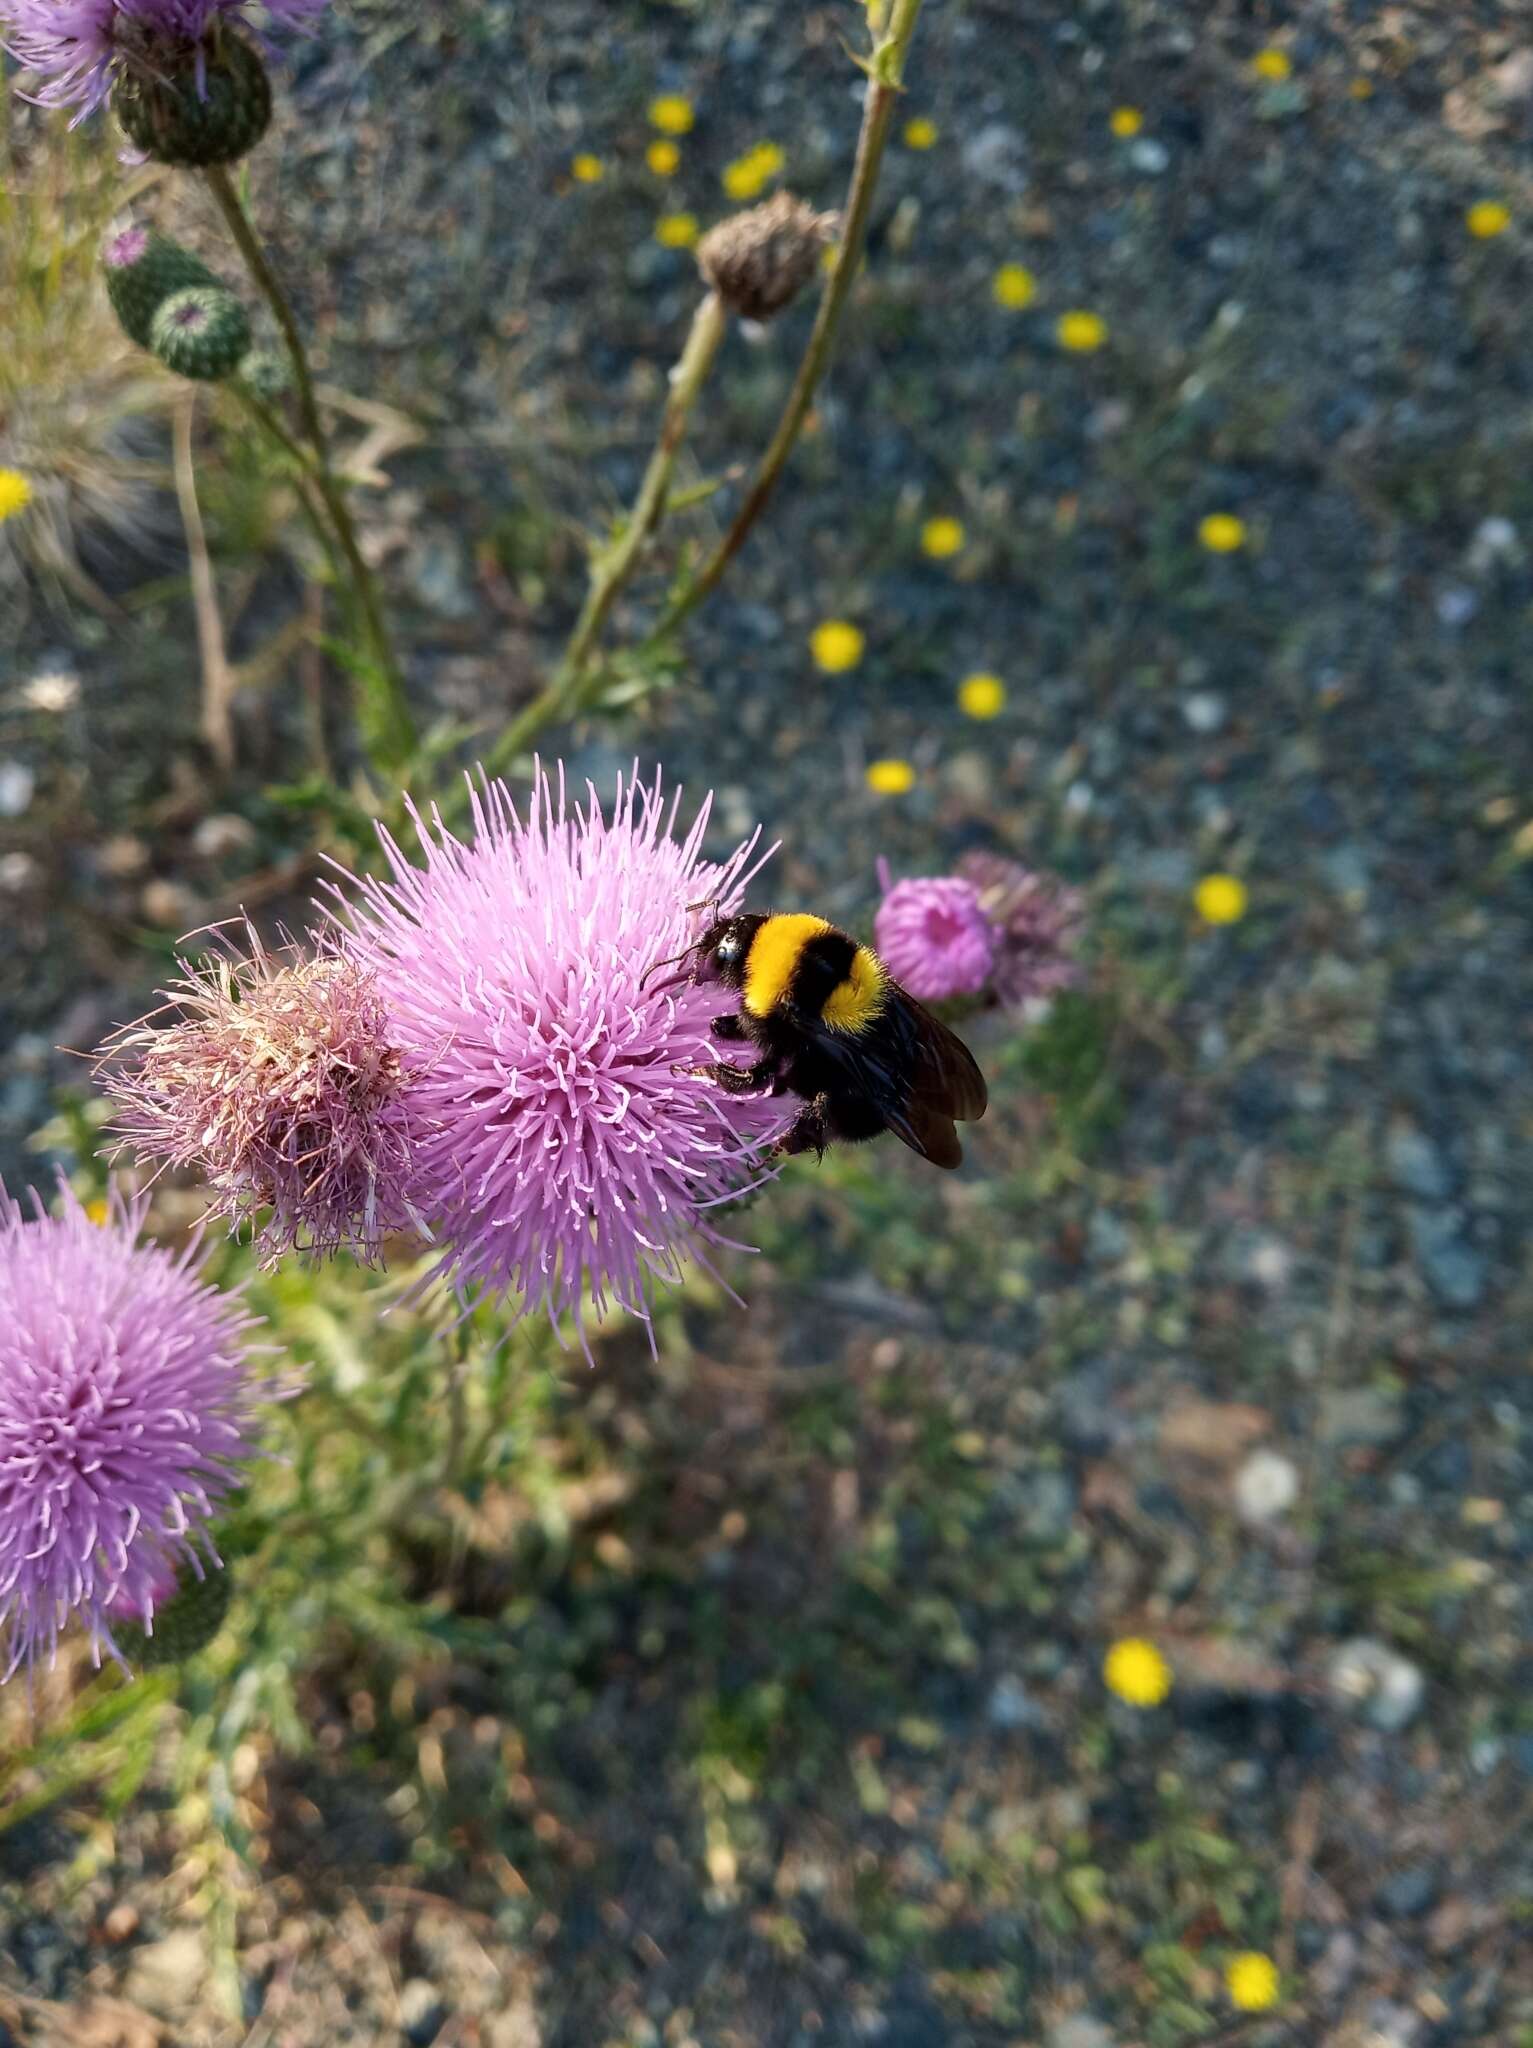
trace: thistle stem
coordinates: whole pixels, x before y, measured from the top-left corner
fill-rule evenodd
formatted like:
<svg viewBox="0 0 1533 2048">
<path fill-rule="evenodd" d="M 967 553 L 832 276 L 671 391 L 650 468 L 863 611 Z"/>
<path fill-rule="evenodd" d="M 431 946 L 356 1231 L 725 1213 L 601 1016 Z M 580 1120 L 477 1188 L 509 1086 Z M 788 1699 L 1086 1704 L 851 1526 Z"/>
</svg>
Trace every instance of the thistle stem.
<svg viewBox="0 0 1533 2048">
<path fill-rule="evenodd" d="M 619 535 L 595 557 L 585 602 L 556 673 L 545 689 L 519 714 L 484 757 L 484 768 L 493 775 L 508 765 L 549 726 L 581 710 L 593 669 L 593 655 L 612 606 L 632 575 L 647 542 L 663 519 L 677 456 L 685 437 L 691 413 L 729 327 L 727 310 L 717 293 L 710 292 L 699 304 L 681 354 L 673 369 L 659 435 L 632 509 Z"/>
<path fill-rule="evenodd" d="M 815 322 L 780 422 L 733 522 L 703 567 L 667 608 L 644 644 L 652 649 L 712 593 L 769 502 L 797 440 L 832 355 L 844 311 L 860 263 L 885 148 L 902 87 L 905 62 L 923 0 L 893 0 L 869 62 L 863 121 L 852 178 L 843 212 L 843 227 L 836 263 L 820 302 Z"/>
<path fill-rule="evenodd" d="M 307 352 L 292 308 L 225 166 L 206 167 L 204 177 L 256 285 L 268 303 L 282 333 L 293 370 L 303 430 L 313 452 L 312 474 L 344 557 L 372 660 L 363 680 L 364 738 L 381 766 L 397 769 L 409 758 L 417 742 L 398 663 L 385 623 L 376 585 L 362 554 L 345 496 L 334 475 L 330 447 L 318 407 Z"/>
</svg>

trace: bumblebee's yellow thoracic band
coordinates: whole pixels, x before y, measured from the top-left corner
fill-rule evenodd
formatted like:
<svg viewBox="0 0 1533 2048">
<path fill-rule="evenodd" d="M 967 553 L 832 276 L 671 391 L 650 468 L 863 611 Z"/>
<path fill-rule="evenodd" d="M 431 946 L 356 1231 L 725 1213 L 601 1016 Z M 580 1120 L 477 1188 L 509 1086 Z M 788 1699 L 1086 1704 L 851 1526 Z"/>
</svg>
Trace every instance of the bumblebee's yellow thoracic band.
<svg viewBox="0 0 1533 2048">
<path fill-rule="evenodd" d="M 817 938 L 835 929 L 824 918 L 804 913 L 770 915 L 757 930 L 747 957 L 742 995 L 745 1011 L 758 1018 L 768 1017 L 789 994 L 806 948 Z M 834 987 L 819 1009 L 820 1019 L 833 1029 L 855 1033 L 882 1009 L 887 995 L 887 975 L 877 957 L 866 947 L 857 947 L 847 976 Z"/>
</svg>

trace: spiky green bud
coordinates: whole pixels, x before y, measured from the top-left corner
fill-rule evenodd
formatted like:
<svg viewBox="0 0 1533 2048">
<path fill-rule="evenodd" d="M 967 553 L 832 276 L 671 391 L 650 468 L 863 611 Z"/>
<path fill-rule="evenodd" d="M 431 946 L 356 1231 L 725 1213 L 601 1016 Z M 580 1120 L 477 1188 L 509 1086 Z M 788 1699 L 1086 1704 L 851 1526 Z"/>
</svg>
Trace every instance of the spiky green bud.
<svg viewBox="0 0 1533 2048">
<path fill-rule="evenodd" d="M 278 351 L 256 348 L 248 353 L 238 367 L 237 377 L 255 396 L 270 403 L 281 399 L 291 387 L 291 373 L 287 358 Z"/>
<path fill-rule="evenodd" d="M 227 289 L 216 285 L 191 287 L 171 294 L 160 306 L 151 323 L 150 346 L 156 356 L 177 374 L 197 380 L 217 380 L 231 375 L 249 350 L 251 339 L 249 321 L 242 305 Z"/>
<path fill-rule="evenodd" d="M 125 333 L 141 347 L 149 348 L 152 321 L 162 302 L 174 292 L 194 287 L 218 287 L 221 281 L 191 252 L 154 229 L 134 225 L 110 237 L 103 247 L 102 258 L 108 298 Z"/>
<path fill-rule="evenodd" d="M 180 1663 L 205 1647 L 217 1634 L 229 1610 L 233 1595 L 232 1574 L 228 1569 L 207 1567 L 200 1579 L 189 1568 L 172 1596 L 154 1612 L 152 1634 L 135 1623 L 119 1623 L 113 1626 L 113 1637 L 126 1662 L 135 1669 L 153 1669 Z"/>
<path fill-rule="evenodd" d="M 171 165 L 200 167 L 230 163 L 245 155 L 263 137 L 272 113 L 272 93 L 266 67 L 257 49 L 224 26 L 212 43 L 189 48 L 180 67 L 169 72 L 146 65 L 123 70 L 113 91 L 112 106 L 128 139 L 149 157 Z"/>
</svg>

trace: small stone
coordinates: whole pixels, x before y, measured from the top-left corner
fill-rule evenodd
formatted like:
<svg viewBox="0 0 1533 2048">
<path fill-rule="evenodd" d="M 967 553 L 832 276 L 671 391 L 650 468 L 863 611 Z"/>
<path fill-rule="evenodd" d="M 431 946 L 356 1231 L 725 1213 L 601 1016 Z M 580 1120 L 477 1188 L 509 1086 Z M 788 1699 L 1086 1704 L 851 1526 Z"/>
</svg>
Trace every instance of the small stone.
<svg viewBox="0 0 1533 2048">
<path fill-rule="evenodd" d="M 1378 1448 L 1390 1444 L 1400 1435 L 1404 1422 L 1400 1392 L 1390 1387 L 1367 1386 L 1329 1391 L 1321 1396 L 1317 1420 L 1317 1434 L 1330 1447 L 1365 1446 Z"/>
<path fill-rule="evenodd" d="M 1211 734 L 1220 730 L 1226 722 L 1227 708 L 1225 699 L 1215 691 L 1199 691 L 1183 700 L 1182 715 L 1189 728 L 1199 734 Z"/>
<path fill-rule="evenodd" d="M 124 1978 L 124 1994 L 129 2002 L 164 2017 L 189 2011 L 197 2002 L 206 1974 L 207 1960 L 203 1936 L 194 1928 L 180 1928 L 136 1951 Z"/>
<path fill-rule="evenodd" d="M 975 130 L 967 139 L 962 150 L 963 169 L 976 183 L 992 185 L 1019 194 L 1026 186 L 1025 145 L 1021 130 L 1003 123 L 991 122 Z"/>
<path fill-rule="evenodd" d="M 1500 561 L 1514 560 L 1520 552 L 1517 531 L 1512 522 L 1504 517 L 1493 515 L 1481 520 L 1471 540 L 1466 558 L 1468 567 L 1475 573 L 1484 573 Z"/>
<path fill-rule="evenodd" d="M 1363 1637 L 1350 1639 L 1333 1654 L 1328 1671 L 1328 1684 L 1336 1702 L 1357 1712 L 1374 1727 L 1385 1733 L 1399 1733 L 1412 1721 L 1423 1703 L 1426 1679 L 1418 1667 L 1378 1639 Z"/>
<path fill-rule="evenodd" d="M 1292 1460 L 1272 1450 L 1258 1450 L 1245 1460 L 1236 1475 L 1233 1489 L 1237 1514 L 1245 1522 L 1257 1526 L 1271 1521 L 1291 1508 L 1299 1494 L 1299 1473 Z"/>
<path fill-rule="evenodd" d="M 1439 591 L 1435 603 L 1436 616 L 1444 627 L 1455 630 L 1467 624 L 1479 610 L 1479 598 L 1474 590 L 1465 585 L 1448 584 Z"/>
<path fill-rule="evenodd" d="M 455 539 L 445 534 L 428 536 L 420 544 L 409 564 L 409 578 L 414 595 L 424 607 L 443 618 L 462 620 L 473 617 L 476 609 L 474 597 L 467 583 L 462 553 Z"/>
<path fill-rule="evenodd" d="M 17 760 L 0 761 L 0 818 L 12 819 L 21 817 L 30 806 L 37 782 L 33 771 Z"/>
<path fill-rule="evenodd" d="M 52 715 L 61 714 L 71 709 L 79 700 L 80 686 L 77 676 L 63 671 L 45 671 L 31 678 L 21 689 L 21 702 L 29 709 Z"/>
<path fill-rule="evenodd" d="M 1133 142 L 1129 151 L 1129 158 L 1134 168 L 1148 175 L 1157 176 L 1166 170 L 1170 162 L 1170 152 L 1164 144 L 1152 137 L 1140 137 Z"/>
<path fill-rule="evenodd" d="M 1048 1727 L 1048 1716 L 1018 1676 L 1009 1673 L 1002 1676 L 993 1688 L 987 1704 L 987 1718 L 994 1728 L 1009 1731 L 1028 1729 L 1039 1733 Z"/>
<path fill-rule="evenodd" d="M 198 825 L 192 837 L 192 850 L 198 858 L 216 861 L 247 849 L 255 840 L 254 830 L 246 819 L 236 814 L 213 814 L 204 818 Z"/>
<path fill-rule="evenodd" d="M 1488 1271 L 1485 1256 L 1463 1239 L 1460 1215 L 1455 1209 L 1431 1209 L 1415 1204 L 1407 1214 L 1414 1256 L 1430 1291 L 1445 1307 L 1465 1311 L 1476 1307 L 1483 1297 Z"/>
<path fill-rule="evenodd" d="M 417 1977 L 407 1980 L 400 1990 L 398 2001 L 400 2028 L 414 2048 L 429 2048 L 448 2017 L 447 2009 L 434 1986 L 425 1979 Z"/>
<path fill-rule="evenodd" d="M 1021 1532 L 1028 1542 L 1043 1546 L 1057 1546 L 1070 1535 L 1075 1508 L 1075 1489 L 1068 1475 L 1057 1470 L 1045 1469 L 1028 1475 L 1021 1483 Z"/>
<path fill-rule="evenodd" d="M 1089 2015 L 1078 2014 L 1066 2017 L 1053 2023 L 1045 2036 L 1045 2048 L 1114 2048 L 1115 2037 L 1111 2029 L 1103 2022 Z"/>
<path fill-rule="evenodd" d="M 1407 1124 L 1397 1124 L 1391 1129 L 1386 1144 L 1386 1163 L 1394 1186 L 1425 1201 L 1443 1201 L 1452 1191 L 1452 1177 L 1439 1147 L 1419 1129 Z"/>
<path fill-rule="evenodd" d="M 138 1910 L 128 1902 L 119 1902 L 110 1909 L 101 1926 L 106 1940 L 113 1943 L 120 1943 L 132 1938 L 139 1928 L 140 1918 Z"/>
<path fill-rule="evenodd" d="M 1411 1865 L 1394 1874 L 1380 1886 L 1376 1895 L 1376 1902 L 1380 1910 L 1393 1918 L 1416 1918 L 1429 1911 L 1438 1898 L 1440 1886 L 1439 1872 L 1430 1864 Z"/>
<path fill-rule="evenodd" d="M 196 922 L 197 914 L 194 900 L 188 891 L 179 884 L 164 878 L 154 878 L 144 885 L 139 898 L 140 909 L 147 922 L 161 928 L 182 933 L 189 931 Z"/>
<path fill-rule="evenodd" d="M 22 850 L 0 855 L 0 892 L 10 895 L 19 895 L 35 885 L 41 878 L 41 869 L 34 857 Z"/>
<path fill-rule="evenodd" d="M 144 841 L 131 834 L 122 833 L 113 835 L 100 843 L 95 851 L 94 864 L 99 874 L 108 879 L 117 880 L 129 879 L 143 872 L 149 861 L 149 848 Z"/>
</svg>

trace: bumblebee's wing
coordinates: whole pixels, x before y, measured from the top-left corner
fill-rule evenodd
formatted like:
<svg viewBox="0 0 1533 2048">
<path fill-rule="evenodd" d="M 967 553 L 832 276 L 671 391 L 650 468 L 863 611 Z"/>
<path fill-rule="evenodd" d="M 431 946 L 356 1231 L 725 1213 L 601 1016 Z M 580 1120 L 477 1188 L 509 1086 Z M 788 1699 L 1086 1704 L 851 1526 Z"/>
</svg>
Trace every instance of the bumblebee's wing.
<svg viewBox="0 0 1533 2048">
<path fill-rule="evenodd" d="M 988 1102 L 987 1083 L 967 1046 L 944 1024 L 896 984 L 894 999 L 912 1036 L 915 1052 L 912 1091 L 913 1098 L 959 1121 L 976 1121 L 984 1115 Z"/>
<path fill-rule="evenodd" d="M 986 1083 L 971 1054 L 950 1030 L 896 984 L 885 1012 L 865 1035 L 835 1031 L 818 1020 L 805 1025 L 820 1052 L 841 1074 L 843 1087 L 875 1103 L 889 1129 L 916 1153 L 942 1168 L 955 1168 L 963 1159 L 954 1119 L 977 1120 L 988 1105 Z"/>
</svg>

